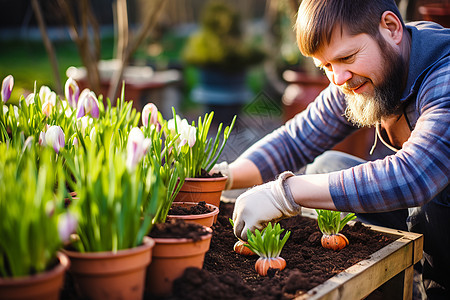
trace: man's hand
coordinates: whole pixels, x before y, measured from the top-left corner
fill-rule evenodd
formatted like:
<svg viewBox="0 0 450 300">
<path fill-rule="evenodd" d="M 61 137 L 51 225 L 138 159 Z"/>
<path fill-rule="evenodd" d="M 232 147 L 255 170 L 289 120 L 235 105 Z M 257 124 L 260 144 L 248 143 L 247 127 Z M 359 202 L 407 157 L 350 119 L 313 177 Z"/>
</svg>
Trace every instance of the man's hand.
<svg viewBox="0 0 450 300">
<path fill-rule="evenodd" d="M 233 183 L 233 179 L 232 172 L 230 172 L 230 169 L 228 163 L 225 161 L 218 164 L 215 164 L 211 170 L 210 173 L 211 174 L 219 173 L 219 171 L 222 175 L 227 176 L 227 180 L 225 186 L 225 190 L 229 190 L 231 187 Z"/>
<path fill-rule="evenodd" d="M 295 216 L 301 212 L 301 207 L 295 203 L 289 188 L 285 183 L 286 179 L 295 175 L 291 172 L 285 172 L 279 175 L 277 180 L 261 185 L 255 187 L 245 192 L 237 198 L 233 214 L 234 228 L 235 235 L 240 239 L 247 240 L 247 229 L 253 232 L 256 229 L 262 230 L 269 222 L 275 222 L 283 218 Z"/>
</svg>

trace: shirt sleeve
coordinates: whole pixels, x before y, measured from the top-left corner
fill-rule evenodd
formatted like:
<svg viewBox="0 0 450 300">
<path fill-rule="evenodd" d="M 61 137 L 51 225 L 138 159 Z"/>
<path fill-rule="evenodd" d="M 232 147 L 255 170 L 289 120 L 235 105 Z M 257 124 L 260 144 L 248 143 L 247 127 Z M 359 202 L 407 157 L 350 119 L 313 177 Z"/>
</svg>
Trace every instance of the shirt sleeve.
<svg viewBox="0 0 450 300">
<path fill-rule="evenodd" d="M 298 114 L 284 125 L 266 136 L 251 147 L 239 157 L 251 160 L 258 168 L 264 181 L 269 181 L 276 177 L 280 173 L 288 170 L 295 172 L 305 165 L 313 161 L 316 156 L 331 148 L 351 133 L 357 129 L 343 116 L 345 109 L 345 101 L 344 96 L 335 86 L 330 84 L 306 109 Z"/>
<path fill-rule="evenodd" d="M 370 162 L 342 171 L 330 173 L 329 180 L 329 189 L 336 208 L 341 211 L 366 212 L 379 212 L 424 205 L 447 187 L 449 182 L 450 166 L 449 162 L 450 151 L 450 58 L 426 77 L 417 94 L 416 106 L 419 116 L 409 139 L 403 145 L 402 149 L 395 154 L 388 156 L 383 159 Z"/>
</svg>

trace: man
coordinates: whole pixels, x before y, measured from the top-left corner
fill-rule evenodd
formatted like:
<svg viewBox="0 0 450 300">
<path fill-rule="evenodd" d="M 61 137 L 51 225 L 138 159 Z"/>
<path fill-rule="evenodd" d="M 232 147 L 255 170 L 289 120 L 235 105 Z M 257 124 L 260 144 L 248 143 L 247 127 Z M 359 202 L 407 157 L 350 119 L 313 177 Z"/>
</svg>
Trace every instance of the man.
<svg viewBox="0 0 450 300">
<path fill-rule="evenodd" d="M 255 144 L 230 165 L 223 163 L 216 168 L 229 175 L 228 187 L 240 188 L 258 185 L 237 198 L 233 215 L 236 237 L 247 239 L 247 230 L 261 229 L 269 222 L 296 215 L 305 207 L 354 212 L 363 220 L 370 223 L 424 234 L 424 251 L 423 280 L 429 297 L 450 299 L 450 203 L 449 199 L 450 147 L 450 30 L 429 21 L 405 25 L 393 0 L 303 0 L 299 9 L 296 27 L 298 46 L 303 55 L 312 57 L 316 65 L 325 72 L 331 83 L 306 110 Z M 361 126 L 376 126 L 377 137 L 395 153 L 382 159 L 370 162 L 334 152 L 325 152 Z M 290 171 L 297 170 L 312 162 L 306 169 L 306 174 L 296 176 Z"/>
</svg>

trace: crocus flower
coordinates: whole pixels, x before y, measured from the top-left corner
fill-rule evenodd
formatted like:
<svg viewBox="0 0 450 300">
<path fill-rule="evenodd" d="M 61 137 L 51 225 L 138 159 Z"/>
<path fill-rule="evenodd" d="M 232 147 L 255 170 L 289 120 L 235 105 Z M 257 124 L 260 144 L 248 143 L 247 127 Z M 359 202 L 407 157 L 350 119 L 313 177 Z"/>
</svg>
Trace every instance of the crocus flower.
<svg viewBox="0 0 450 300">
<path fill-rule="evenodd" d="M 58 219 L 58 230 L 59 236 L 61 241 L 65 243 L 65 242 L 69 241 L 69 239 L 71 234 L 76 232 L 77 226 L 77 220 L 75 216 L 69 212 L 60 215 Z"/>
<path fill-rule="evenodd" d="M 147 152 L 151 143 L 151 139 L 145 138 L 143 132 L 139 128 L 135 127 L 131 129 L 128 137 L 127 148 L 127 158 L 126 165 L 128 170 L 132 172 L 138 163 L 140 162 Z"/>
<path fill-rule="evenodd" d="M 94 118 L 98 118 L 99 116 L 99 105 L 98 101 L 94 92 L 93 92 L 88 89 L 84 89 L 81 93 L 78 100 L 77 109 L 77 118 L 80 118 L 88 114 L 89 114 Z"/>
<path fill-rule="evenodd" d="M 50 88 L 47 86 L 43 85 L 42 87 L 41 85 L 39 92 L 39 96 L 41 103 L 43 103 L 48 100 L 47 99 L 48 95 L 52 92 Z"/>
<path fill-rule="evenodd" d="M 189 125 L 188 121 L 185 119 L 181 119 L 177 114 L 176 116 L 177 131 L 176 133 L 175 127 L 175 123 L 174 119 L 170 119 L 168 122 L 168 128 L 172 133 L 173 134 L 180 134 L 179 140 L 178 147 L 179 148 L 183 146 L 187 143 L 188 143 L 189 147 L 192 148 L 196 141 L 196 128 L 193 126 Z"/>
<path fill-rule="evenodd" d="M 35 103 L 34 101 L 35 95 L 35 93 L 31 93 L 25 98 L 25 102 L 27 106 L 28 106 Z"/>
<path fill-rule="evenodd" d="M 66 99 L 71 107 L 76 108 L 78 102 L 80 91 L 79 87 L 76 81 L 70 77 L 69 77 L 65 84 L 65 95 Z"/>
<path fill-rule="evenodd" d="M 5 77 L 2 83 L 2 87 L 1 96 L 4 104 L 5 103 L 9 100 L 12 91 L 14 84 L 14 79 L 12 75 L 9 75 Z"/>
<path fill-rule="evenodd" d="M 183 119 L 180 125 L 179 130 L 181 142 L 181 146 L 187 143 L 191 149 L 194 145 L 196 141 L 196 128 L 193 126 L 189 125 L 186 119 Z"/>
<path fill-rule="evenodd" d="M 43 114 L 49 117 L 53 111 L 55 106 L 56 106 L 56 93 L 52 91 L 47 87 L 43 86 L 40 91 L 40 97 L 41 95 L 41 91 L 43 91 L 41 100 L 42 106 L 42 110 Z"/>
<path fill-rule="evenodd" d="M 158 110 L 156 106 L 152 103 L 148 103 L 143 107 L 142 114 L 142 122 L 143 126 L 147 127 L 149 124 L 157 126 L 158 122 L 157 117 Z"/>
<path fill-rule="evenodd" d="M 55 150 L 58 154 L 61 147 L 62 149 L 65 145 L 65 136 L 63 131 L 60 126 L 54 125 L 49 128 L 45 134 L 45 137 L 43 143 L 46 145 L 52 146 L 54 150 Z M 41 136 L 40 139 L 41 141 Z"/>
</svg>

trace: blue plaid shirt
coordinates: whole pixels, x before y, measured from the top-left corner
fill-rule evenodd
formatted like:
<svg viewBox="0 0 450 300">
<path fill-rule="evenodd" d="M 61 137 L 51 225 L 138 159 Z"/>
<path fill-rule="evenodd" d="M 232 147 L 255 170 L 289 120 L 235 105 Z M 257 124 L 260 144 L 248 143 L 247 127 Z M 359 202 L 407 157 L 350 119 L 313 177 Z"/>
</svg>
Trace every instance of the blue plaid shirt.
<svg viewBox="0 0 450 300">
<path fill-rule="evenodd" d="M 424 205 L 447 187 L 449 183 L 450 165 L 450 34 L 450 29 L 445 29 L 430 22 L 419 22 L 406 25 L 412 36 L 412 40 L 407 85 L 400 101 L 407 101 L 409 107 L 408 118 L 413 127 L 410 137 L 399 151 L 382 159 L 368 162 L 346 170 L 330 173 L 329 180 L 329 189 L 336 208 L 341 211 L 366 212 L 379 212 Z M 331 148 L 357 129 L 343 116 L 346 106 L 344 96 L 335 85 L 330 84 L 306 109 L 284 125 L 265 137 L 243 153 L 241 157 L 249 159 L 259 168 L 264 181 L 271 180 L 278 174 L 286 170 L 296 170 L 313 161 L 316 156 Z M 449 205 L 449 194 L 443 197 Z"/>
</svg>

